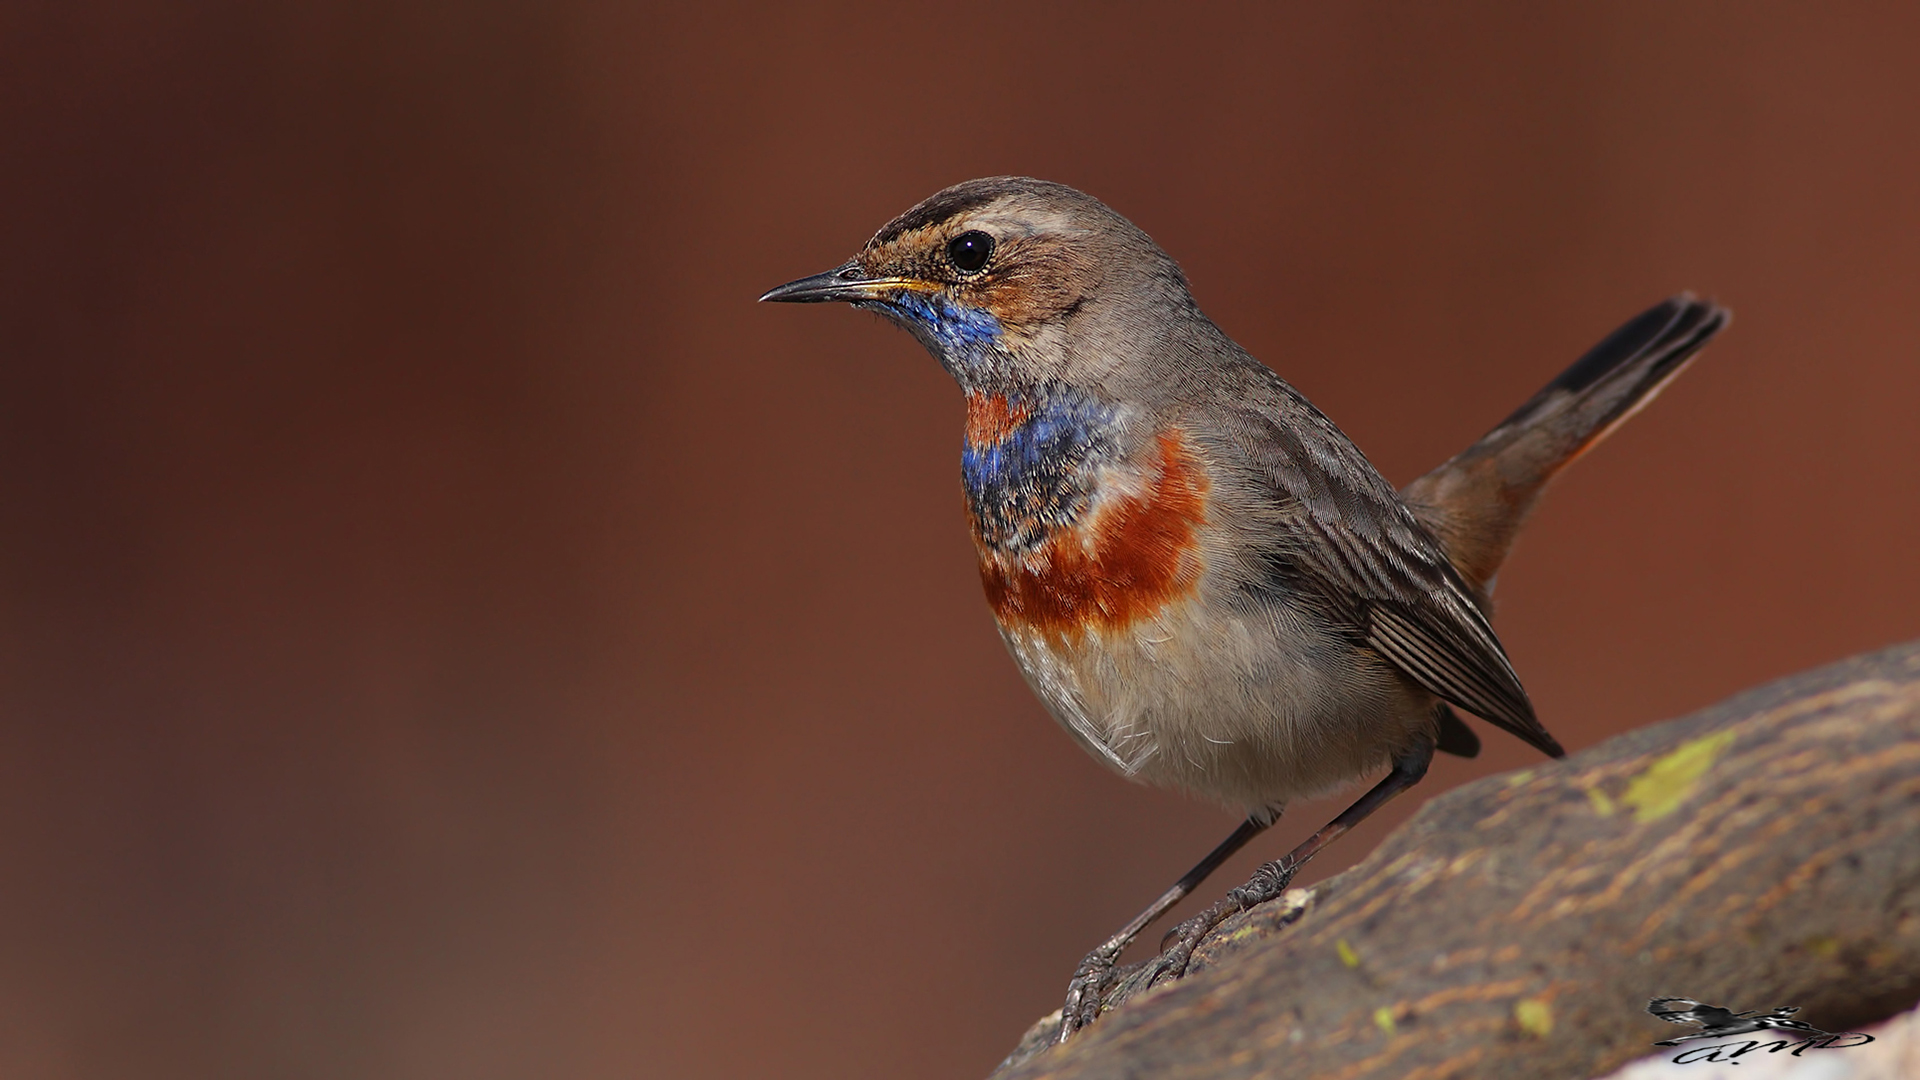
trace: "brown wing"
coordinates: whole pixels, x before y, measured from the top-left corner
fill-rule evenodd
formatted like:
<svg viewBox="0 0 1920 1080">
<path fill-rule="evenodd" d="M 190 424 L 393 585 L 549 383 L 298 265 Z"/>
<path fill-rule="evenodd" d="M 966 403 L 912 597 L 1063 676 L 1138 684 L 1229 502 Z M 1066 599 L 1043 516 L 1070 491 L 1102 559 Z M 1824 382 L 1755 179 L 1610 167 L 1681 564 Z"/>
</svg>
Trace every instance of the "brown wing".
<svg viewBox="0 0 1920 1080">
<path fill-rule="evenodd" d="M 1241 430 L 1233 442 L 1270 494 L 1280 500 L 1281 534 L 1271 538 L 1266 560 L 1291 592 L 1311 594 L 1356 637 L 1428 691 L 1507 730 L 1552 757 L 1565 752 L 1541 724 L 1500 643 L 1443 550 L 1348 439 L 1303 398 L 1275 378 L 1273 400 L 1239 402 L 1227 424 Z"/>
</svg>

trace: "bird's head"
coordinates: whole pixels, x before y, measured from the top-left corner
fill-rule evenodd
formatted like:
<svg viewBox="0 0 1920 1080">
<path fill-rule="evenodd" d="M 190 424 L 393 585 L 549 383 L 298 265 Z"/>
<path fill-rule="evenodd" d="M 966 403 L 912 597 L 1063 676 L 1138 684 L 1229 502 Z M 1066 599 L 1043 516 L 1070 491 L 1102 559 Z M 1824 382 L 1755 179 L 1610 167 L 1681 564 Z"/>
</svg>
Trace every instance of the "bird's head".
<svg viewBox="0 0 1920 1080">
<path fill-rule="evenodd" d="M 1180 269 L 1141 230 L 1097 200 L 1065 185 L 1020 176 L 971 180 L 940 191 L 888 223 L 847 264 L 770 290 L 761 300 L 785 302 L 844 302 L 881 314 L 912 332 L 957 380 L 968 390 L 1005 390 L 1056 380 L 1093 381 L 1109 374 L 1118 357 L 1143 355 L 1148 338 L 1194 309 Z"/>
</svg>

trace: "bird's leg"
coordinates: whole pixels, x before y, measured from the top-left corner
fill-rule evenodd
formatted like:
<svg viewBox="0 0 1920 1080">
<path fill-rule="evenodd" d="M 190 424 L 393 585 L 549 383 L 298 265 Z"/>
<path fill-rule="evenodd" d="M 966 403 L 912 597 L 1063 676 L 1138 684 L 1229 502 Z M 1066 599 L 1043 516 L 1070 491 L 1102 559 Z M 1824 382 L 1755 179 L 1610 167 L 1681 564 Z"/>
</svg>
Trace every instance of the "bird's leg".
<svg viewBox="0 0 1920 1080">
<path fill-rule="evenodd" d="M 1096 1018 L 1119 956 L 1140 932 L 1188 895 L 1225 861 L 1272 822 L 1250 817 L 1170 888 L 1124 927 L 1084 958 L 1072 979 L 1063 1009 L 1058 1041 L 1064 1043 L 1075 1032 Z"/>
<path fill-rule="evenodd" d="M 1423 779 L 1436 749 L 1432 736 L 1424 736 L 1416 744 L 1395 759 L 1390 773 L 1336 818 L 1281 859 L 1261 865 L 1247 884 L 1230 891 L 1225 898 L 1199 915 L 1178 925 L 1168 935 L 1155 971 L 1148 982 L 1149 986 L 1182 977 L 1197 945 L 1230 916 L 1282 895 L 1298 869 L 1328 844 L 1350 830 L 1393 797 Z"/>
</svg>

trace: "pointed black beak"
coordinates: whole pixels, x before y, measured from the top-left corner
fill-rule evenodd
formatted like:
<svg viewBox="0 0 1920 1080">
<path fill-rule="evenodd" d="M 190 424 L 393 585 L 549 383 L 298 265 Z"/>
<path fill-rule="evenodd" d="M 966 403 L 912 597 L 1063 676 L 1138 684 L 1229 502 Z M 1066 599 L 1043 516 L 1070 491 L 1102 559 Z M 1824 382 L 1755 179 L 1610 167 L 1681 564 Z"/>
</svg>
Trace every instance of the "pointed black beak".
<svg viewBox="0 0 1920 1080">
<path fill-rule="evenodd" d="M 837 301 L 853 302 L 873 298 L 877 293 L 905 284 L 897 278 L 870 278 L 855 260 L 835 269 L 787 283 L 771 290 L 758 299 L 763 302 L 784 302 L 807 303 Z"/>
</svg>

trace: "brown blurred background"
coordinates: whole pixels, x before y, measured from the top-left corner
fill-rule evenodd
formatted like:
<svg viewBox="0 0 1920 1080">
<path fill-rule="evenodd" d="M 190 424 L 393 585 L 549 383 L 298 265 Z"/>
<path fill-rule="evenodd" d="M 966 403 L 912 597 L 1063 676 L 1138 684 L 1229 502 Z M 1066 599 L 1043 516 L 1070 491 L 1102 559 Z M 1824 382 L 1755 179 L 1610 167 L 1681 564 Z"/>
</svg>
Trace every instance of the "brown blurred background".
<svg viewBox="0 0 1920 1080">
<path fill-rule="evenodd" d="M 1920 66 L 1912 5 L 1252 5 L 1173 17 L 1146 7 L 401 3 L 10 3 L 0 16 L 0 1074 L 8 1078 L 979 1077 L 1060 994 L 1075 960 L 1228 830 L 1229 814 L 1116 781 L 1056 732 L 1004 656 L 979 593 L 958 499 L 959 395 L 909 337 L 850 311 L 753 305 L 764 288 L 838 263 L 887 218 L 950 181 L 1016 171 L 1081 185 L 1136 220 L 1184 263 L 1208 312 L 1318 402 L 1399 482 L 1455 452 L 1623 318 L 1683 287 L 1730 303 L 1736 326 L 1673 389 L 1556 489 L 1502 579 L 1500 629 L 1548 724 L 1574 749 L 1804 667 L 1920 634 Z M 1491 730 L 1480 762 L 1446 761 L 1389 819 L 1461 781 L 1532 761 L 1522 745 Z M 1282 850 L 1340 805 L 1307 803 L 1219 882 Z M 1377 821 L 1311 868 L 1320 877 L 1363 855 L 1391 823 Z"/>
</svg>

